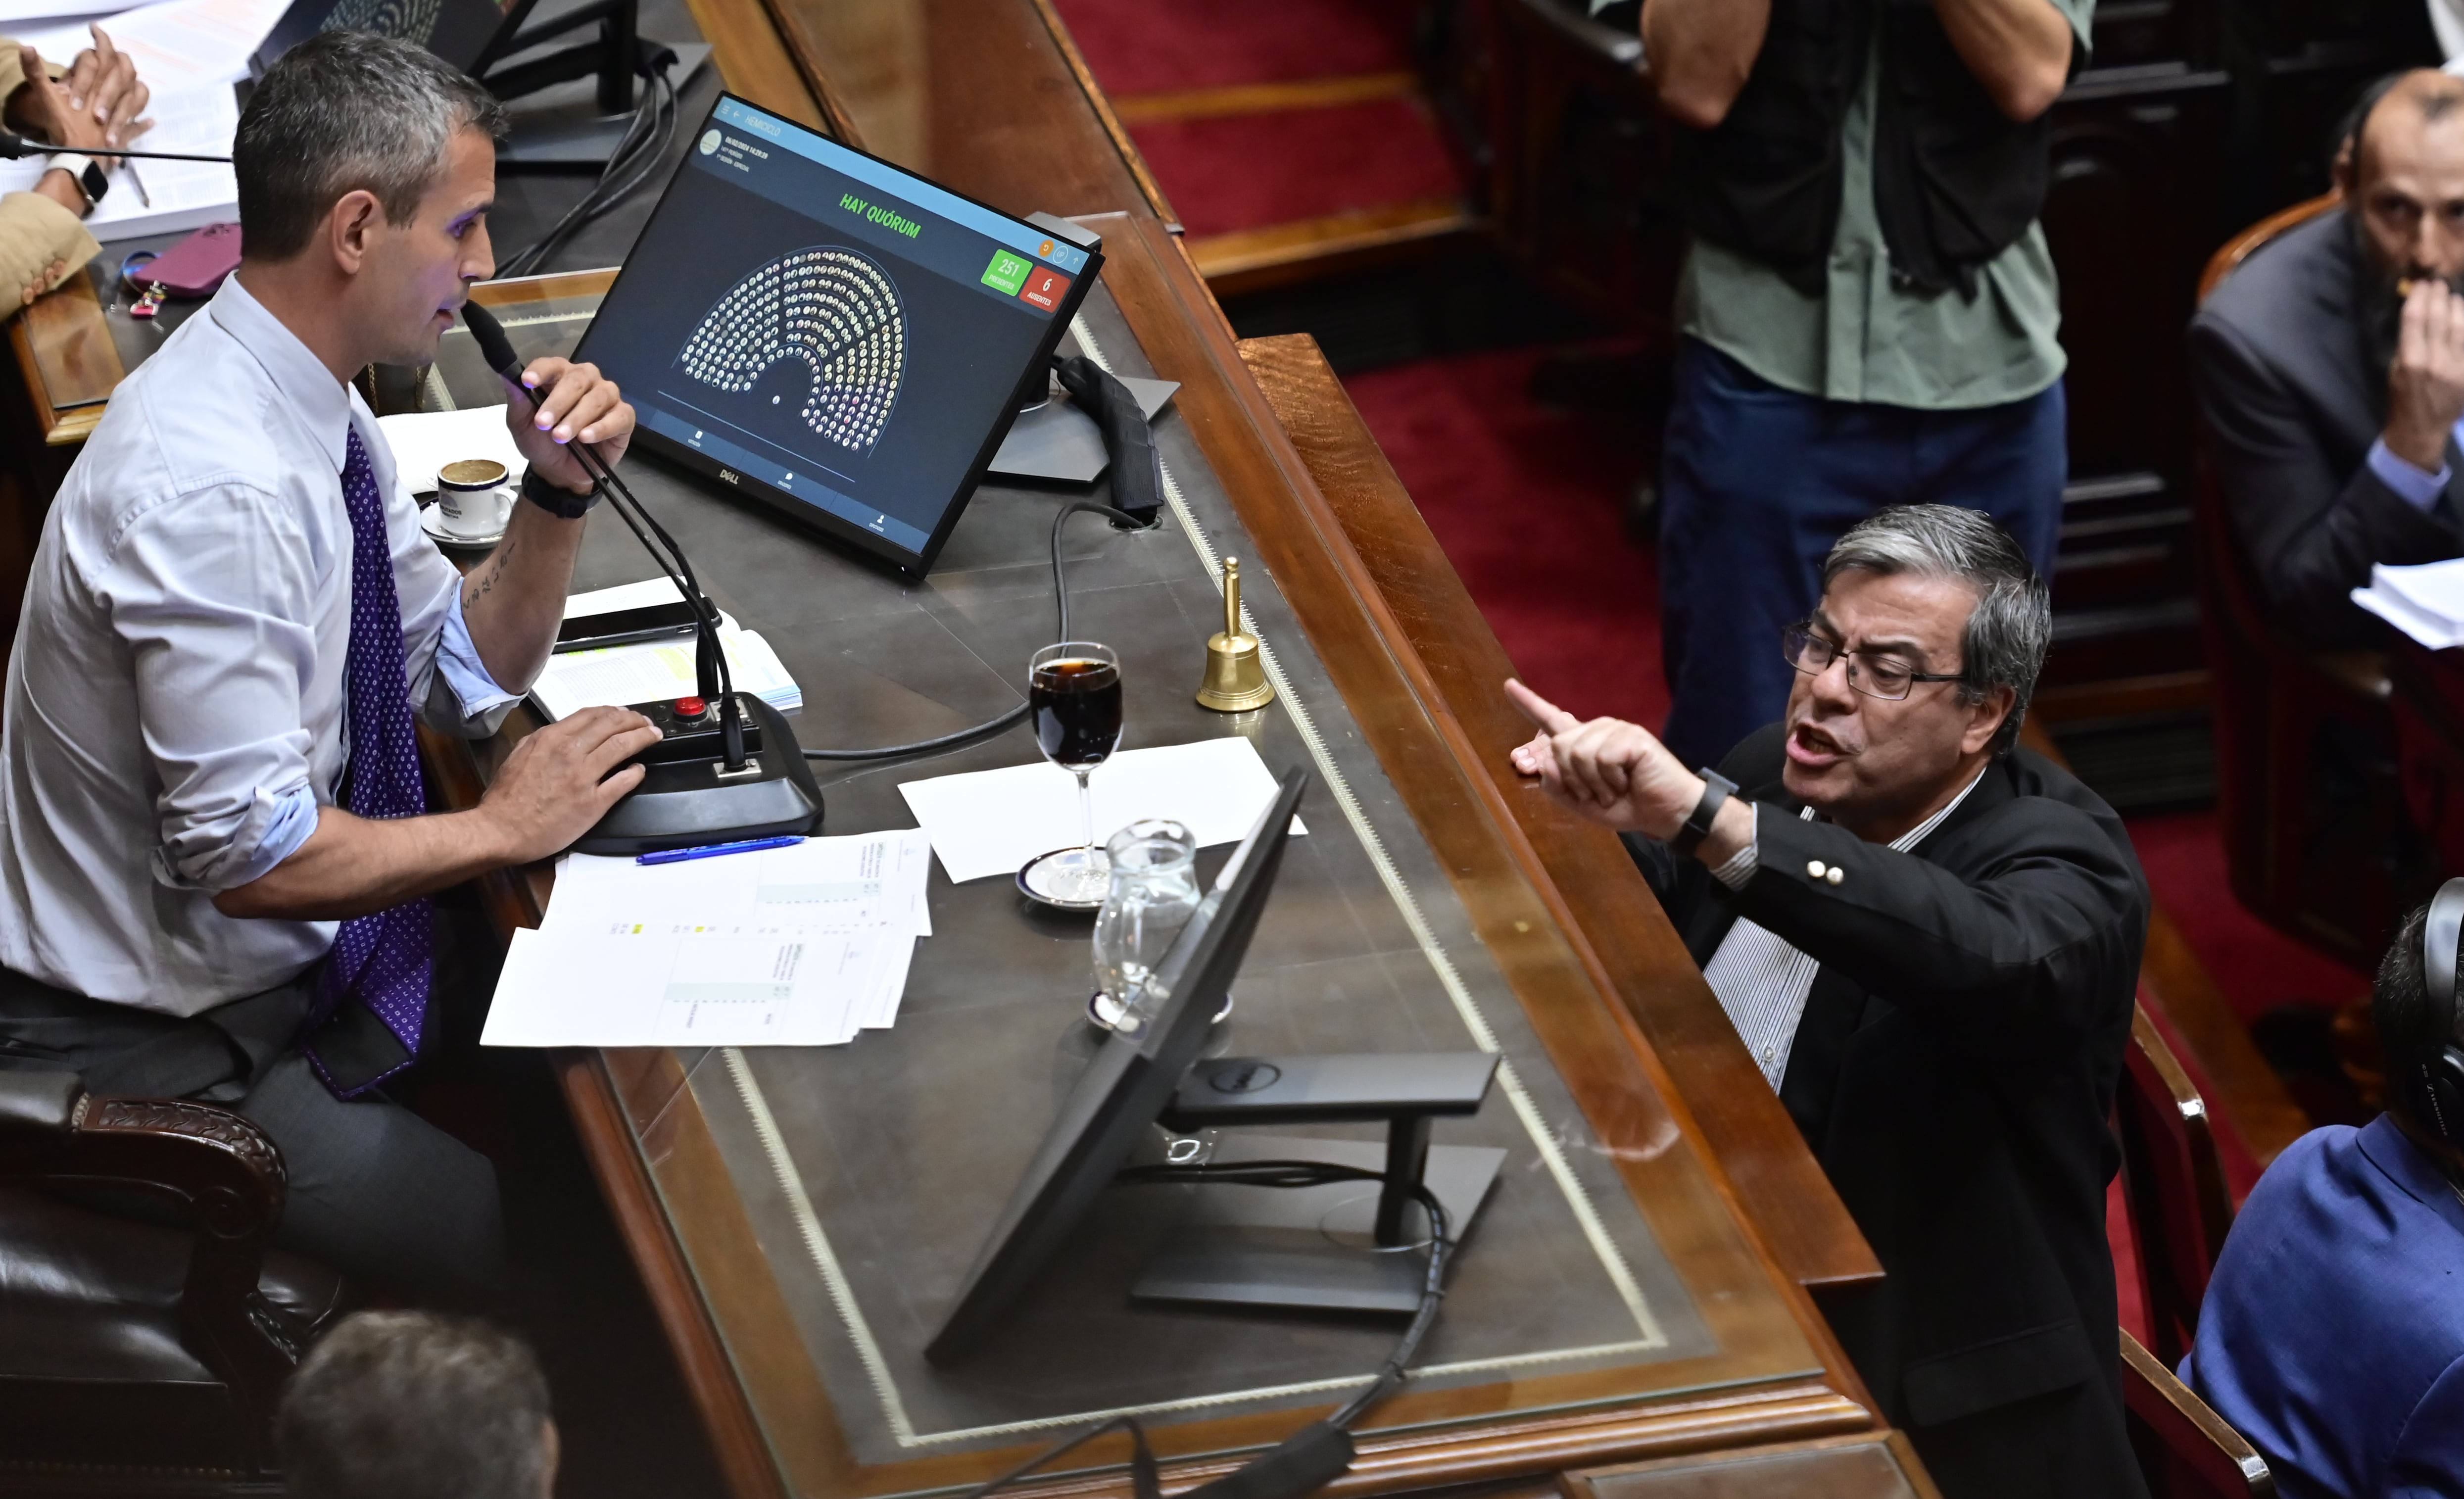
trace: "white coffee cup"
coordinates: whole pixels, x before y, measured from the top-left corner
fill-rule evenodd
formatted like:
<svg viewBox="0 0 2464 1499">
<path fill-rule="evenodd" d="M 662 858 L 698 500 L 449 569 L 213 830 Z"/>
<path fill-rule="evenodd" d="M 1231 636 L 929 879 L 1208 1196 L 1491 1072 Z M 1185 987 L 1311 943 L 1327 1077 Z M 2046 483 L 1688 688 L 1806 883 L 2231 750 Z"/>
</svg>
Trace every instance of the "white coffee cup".
<svg viewBox="0 0 2464 1499">
<path fill-rule="evenodd" d="M 496 460 L 478 458 L 460 460 L 443 465 L 437 475 L 437 504 L 444 530 L 451 535 L 473 538 L 492 537 L 505 530 L 517 494 L 506 466 Z"/>
</svg>

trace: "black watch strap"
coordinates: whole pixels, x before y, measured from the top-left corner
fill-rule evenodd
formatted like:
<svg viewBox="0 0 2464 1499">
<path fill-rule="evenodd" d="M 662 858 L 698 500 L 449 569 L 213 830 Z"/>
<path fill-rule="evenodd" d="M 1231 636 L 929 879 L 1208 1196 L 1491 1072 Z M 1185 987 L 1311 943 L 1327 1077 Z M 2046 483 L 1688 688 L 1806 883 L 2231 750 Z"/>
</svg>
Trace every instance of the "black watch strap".
<svg viewBox="0 0 2464 1499">
<path fill-rule="evenodd" d="M 535 466 L 526 471 L 520 486 L 522 497 L 561 518 L 571 519 L 580 518 L 595 506 L 600 496 L 596 487 L 586 495 L 575 494 L 546 479 Z"/>
<path fill-rule="evenodd" d="M 1707 766 L 1697 771 L 1705 783 L 1703 794 L 1684 823 L 1670 841 L 1670 846 L 1679 855 L 1691 855 L 1709 834 L 1720 808 L 1737 789 L 1737 785 Z"/>
</svg>

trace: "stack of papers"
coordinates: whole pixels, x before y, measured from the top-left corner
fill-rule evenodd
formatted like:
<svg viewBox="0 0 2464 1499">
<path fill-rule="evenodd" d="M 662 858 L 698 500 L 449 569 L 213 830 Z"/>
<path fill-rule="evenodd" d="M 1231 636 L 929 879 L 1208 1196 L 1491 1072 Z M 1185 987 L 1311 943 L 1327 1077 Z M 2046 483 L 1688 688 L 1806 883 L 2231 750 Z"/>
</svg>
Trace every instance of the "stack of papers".
<svg viewBox="0 0 2464 1499">
<path fill-rule="evenodd" d="M 2435 650 L 2464 645 L 2464 558 L 2438 562 L 2408 566 L 2373 565 L 2371 584 L 2351 591 L 2354 604 L 2381 617 L 2421 644 Z"/>
<path fill-rule="evenodd" d="M 697 650 L 690 637 L 553 654 L 531 691 L 543 715 L 556 721 L 590 706 L 627 706 L 691 695 L 697 691 Z M 761 635 L 742 628 L 722 610 L 720 639 L 736 691 L 755 694 L 784 714 L 802 707 L 803 692 Z M 682 597 L 672 583 L 663 578 L 571 596 L 563 617 L 568 619 L 671 603 Z"/>
<path fill-rule="evenodd" d="M 482 1045 L 515 1047 L 834 1046 L 894 1022 L 917 937 L 931 935 L 926 891 L 930 846 L 919 830 L 894 830 L 870 835 L 808 839 L 787 848 L 645 867 L 628 858 L 567 855 L 541 928 L 516 931 L 482 1036 Z"/>
<path fill-rule="evenodd" d="M 1074 776 L 1057 766 L 1042 761 L 996 770 L 954 775 L 902 783 L 898 787 L 954 883 L 1015 872 L 1039 854 L 1082 844 L 1083 827 Z M 1277 792 L 1277 782 L 1247 738 L 1235 735 L 1175 746 L 1118 752 L 1092 773 L 1089 783 L 1095 839 L 1101 845 L 1118 828 L 1143 818 L 1167 818 L 1185 825 L 1199 848 L 1243 839 Z M 1297 816 L 1290 831 L 1307 832 Z"/>
<path fill-rule="evenodd" d="M 100 24 L 117 48 L 130 56 L 152 95 L 146 112 L 154 126 L 125 144 L 133 148 L 205 155 L 229 155 L 239 115 L 231 84 L 247 76 L 251 55 L 283 14 L 288 0 L 166 0 L 153 5 L 33 26 L 0 26 L 20 43 L 33 45 L 47 60 L 65 65 L 92 44 L 88 23 Z M 237 218 L 235 177 L 228 165 L 155 161 L 133 164 L 102 157 L 112 187 L 87 222 L 99 240 L 171 233 Z M 30 188 L 48 166 L 43 157 L 0 163 L 0 192 Z M 46 0 L 44 10 L 74 12 L 84 7 Z"/>
</svg>

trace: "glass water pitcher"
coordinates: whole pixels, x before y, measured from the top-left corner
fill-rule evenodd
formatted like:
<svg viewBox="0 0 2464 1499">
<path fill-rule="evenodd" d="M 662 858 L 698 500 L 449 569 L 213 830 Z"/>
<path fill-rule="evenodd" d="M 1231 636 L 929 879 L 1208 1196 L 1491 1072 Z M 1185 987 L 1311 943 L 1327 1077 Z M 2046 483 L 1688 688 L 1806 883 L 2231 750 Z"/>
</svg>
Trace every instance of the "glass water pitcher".
<svg viewBox="0 0 2464 1499">
<path fill-rule="evenodd" d="M 1094 992 L 1089 1010 L 1098 1025 L 1137 1031 L 1154 1013 L 1145 1002 L 1144 987 L 1152 967 L 1162 959 L 1202 899 L 1195 871 L 1196 842 L 1186 827 L 1171 820 L 1147 818 L 1117 830 L 1107 843 L 1111 883 L 1096 918 L 1092 939 Z M 1124 1028 L 1124 1016 L 1136 1018 Z"/>
</svg>

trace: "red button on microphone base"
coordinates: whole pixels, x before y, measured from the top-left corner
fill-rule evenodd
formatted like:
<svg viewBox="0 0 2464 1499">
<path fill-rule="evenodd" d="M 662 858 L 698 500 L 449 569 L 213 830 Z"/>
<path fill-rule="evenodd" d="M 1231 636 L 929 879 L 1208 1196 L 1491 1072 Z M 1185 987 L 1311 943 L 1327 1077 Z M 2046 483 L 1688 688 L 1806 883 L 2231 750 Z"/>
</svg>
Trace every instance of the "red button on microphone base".
<svg viewBox="0 0 2464 1499">
<path fill-rule="evenodd" d="M 707 711 L 708 705 L 704 699 L 698 696 L 685 696 L 675 700 L 674 709 L 679 718 L 692 719 L 701 717 Z"/>
</svg>

